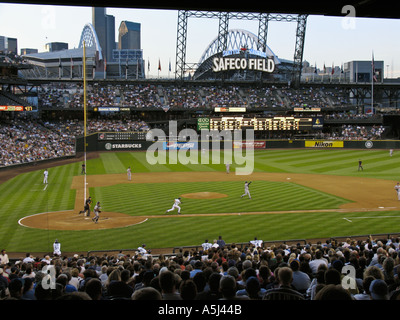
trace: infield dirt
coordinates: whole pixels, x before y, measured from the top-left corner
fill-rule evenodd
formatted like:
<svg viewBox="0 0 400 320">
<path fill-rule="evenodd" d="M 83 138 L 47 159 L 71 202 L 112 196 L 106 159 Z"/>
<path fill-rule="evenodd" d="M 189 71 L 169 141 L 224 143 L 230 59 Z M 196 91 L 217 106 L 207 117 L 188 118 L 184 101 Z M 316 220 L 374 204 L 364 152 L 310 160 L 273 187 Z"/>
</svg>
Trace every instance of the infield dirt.
<svg viewBox="0 0 400 320">
<path fill-rule="evenodd" d="M 255 172 L 250 175 L 244 175 L 227 174 L 223 172 L 190 172 L 178 172 L 168 173 L 153 172 L 155 173 L 132 173 L 132 181 L 128 181 L 125 174 L 90 175 L 86 176 L 87 187 L 98 187 L 129 183 L 150 183 L 187 182 L 264 180 L 282 182 L 292 182 L 352 201 L 343 205 L 340 209 L 324 210 L 313 210 L 317 212 L 374 211 L 387 211 L 399 209 L 399 202 L 395 193 L 393 181 L 358 177 L 306 174 L 271 173 Z M 184 215 L 161 215 L 134 217 L 126 214 L 114 212 L 101 212 L 99 223 L 95 224 L 92 220 L 93 212 L 89 218 L 77 213 L 83 209 L 85 193 L 84 187 L 85 181 L 83 176 L 75 176 L 70 187 L 76 190 L 75 210 L 45 213 L 28 216 L 20 220 L 20 224 L 26 227 L 55 230 L 92 230 L 127 227 L 144 222 L 148 219 L 159 218 L 184 217 Z M 206 198 L 221 197 L 225 194 L 182 194 L 181 197 L 197 197 Z M 273 212 L 249 212 L 240 214 L 283 214 L 289 211 L 275 211 Z M 238 213 L 218 213 L 218 215 L 226 215 Z"/>
</svg>

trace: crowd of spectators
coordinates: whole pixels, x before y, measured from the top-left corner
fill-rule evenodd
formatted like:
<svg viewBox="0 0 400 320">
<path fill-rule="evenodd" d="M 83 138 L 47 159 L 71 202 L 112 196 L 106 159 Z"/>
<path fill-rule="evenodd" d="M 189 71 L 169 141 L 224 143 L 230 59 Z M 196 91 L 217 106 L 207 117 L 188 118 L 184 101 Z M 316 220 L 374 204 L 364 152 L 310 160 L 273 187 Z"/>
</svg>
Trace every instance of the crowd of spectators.
<svg viewBox="0 0 400 320">
<path fill-rule="evenodd" d="M 29 253 L 12 263 L 9 259 L 4 249 L 0 256 L 0 291 L 2 299 L 19 300 L 61 300 L 71 299 L 94 300 L 398 300 L 400 291 L 399 268 L 400 264 L 399 251 L 399 238 L 375 239 L 369 237 L 363 240 L 357 240 L 349 238 L 342 242 L 332 239 L 315 243 L 288 245 L 284 243 L 268 246 L 264 244 L 251 244 L 239 247 L 234 243 L 226 244 L 216 241 L 207 249 L 197 250 L 193 249 L 181 250 L 177 254 L 153 256 L 141 248 L 132 255 L 121 252 L 114 255 L 85 256 L 76 254 L 72 256 L 45 255 L 41 257 L 34 257 Z M 49 265 L 53 268 L 53 288 L 43 281 Z"/>
<path fill-rule="evenodd" d="M 205 85 L 181 86 L 172 86 L 168 84 L 129 84 L 101 85 L 97 83 L 87 85 L 87 104 L 88 108 L 103 106 L 107 107 L 114 106 L 140 108 L 159 108 L 168 107 L 173 109 L 184 108 L 201 108 L 212 109 L 216 107 L 249 107 L 253 108 L 274 107 L 289 109 L 296 107 L 319 107 L 323 109 L 342 106 L 351 104 L 345 92 L 338 88 L 330 89 L 313 87 L 297 89 L 286 87 L 279 88 L 275 86 L 260 88 L 241 87 L 232 85 L 222 86 Z M 39 89 L 38 96 L 39 105 L 46 107 L 59 108 L 83 109 L 83 89 L 80 83 L 63 84 L 59 83 L 43 84 Z"/>
<path fill-rule="evenodd" d="M 56 131 L 50 130 L 44 126 L 36 122 L 28 121 L 21 119 L 11 120 L 1 124 L 0 129 L 0 166 L 6 166 L 20 164 L 61 157 L 69 156 L 75 154 L 75 143 L 74 138 Z"/>
<path fill-rule="evenodd" d="M 386 130 L 384 126 L 380 125 L 376 125 L 368 126 L 361 125 L 343 124 L 339 129 L 334 129 L 330 132 L 322 132 L 317 136 L 321 139 L 332 140 L 375 140 L 384 139 L 384 135 Z"/>
<path fill-rule="evenodd" d="M 84 134 L 84 126 L 82 121 L 74 120 L 43 121 L 31 118 L 19 117 L 13 119 L 4 120 L 0 122 L 0 167 L 30 163 L 45 160 L 71 156 L 75 155 L 75 146 L 76 138 Z M 87 133 L 104 132 L 136 132 L 140 131 L 145 132 L 149 130 L 149 126 L 144 121 L 127 118 L 112 119 L 104 118 L 102 119 L 90 119 L 87 123 Z"/>
</svg>

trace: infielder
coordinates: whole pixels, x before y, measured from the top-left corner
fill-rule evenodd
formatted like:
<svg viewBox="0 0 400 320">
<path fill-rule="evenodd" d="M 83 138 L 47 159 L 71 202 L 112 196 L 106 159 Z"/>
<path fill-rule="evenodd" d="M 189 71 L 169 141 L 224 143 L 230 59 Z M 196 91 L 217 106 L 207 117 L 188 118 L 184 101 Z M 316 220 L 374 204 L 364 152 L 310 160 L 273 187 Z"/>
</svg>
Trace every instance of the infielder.
<svg viewBox="0 0 400 320">
<path fill-rule="evenodd" d="M 230 172 L 230 163 L 228 162 L 225 164 L 226 168 L 226 173 L 229 174 Z"/>
<path fill-rule="evenodd" d="M 129 166 L 127 170 L 127 173 L 128 181 L 131 181 L 131 173 L 132 175 L 131 171 L 131 167 Z"/>
<path fill-rule="evenodd" d="M 47 184 L 48 182 L 48 171 L 49 170 L 45 169 L 44 174 L 43 184 Z"/>
<path fill-rule="evenodd" d="M 398 198 L 399 201 L 400 199 L 400 182 L 397 182 L 397 183 L 394 188 L 396 190 Z"/>
<path fill-rule="evenodd" d="M 180 199 L 182 198 L 176 198 L 174 201 L 174 203 L 171 209 L 167 210 L 166 213 L 170 212 L 176 209 L 178 210 L 178 214 L 180 214 L 181 208 L 179 205 L 181 204 L 181 203 Z"/>
<path fill-rule="evenodd" d="M 100 202 L 97 202 L 95 206 L 93 212 L 94 210 L 94 215 L 95 215 L 93 219 L 92 217 L 92 221 L 95 221 L 93 222 L 98 223 L 99 217 L 99 215 L 101 212 Z"/>
<path fill-rule="evenodd" d="M 251 183 L 251 181 L 249 182 L 246 181 L 244 186 L 245 192 L 241 197 L 242 198 L 247 195 L 249 196 L 249 199 L 251 199 L 251 196 L 249 190 L 249 186 Z"/>
</svg>

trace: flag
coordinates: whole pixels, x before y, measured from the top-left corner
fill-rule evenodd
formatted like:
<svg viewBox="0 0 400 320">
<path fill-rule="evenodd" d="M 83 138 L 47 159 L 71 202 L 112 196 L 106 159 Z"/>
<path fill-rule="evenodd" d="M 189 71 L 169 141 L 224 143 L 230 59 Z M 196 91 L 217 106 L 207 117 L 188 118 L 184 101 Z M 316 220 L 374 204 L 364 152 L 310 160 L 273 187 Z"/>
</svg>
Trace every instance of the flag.
<svg viewBox="0 0 400 320">
<path fill-rule="evenodd" d="M 158 70 L 161 71 L 161 65 L 160 60 L 159 58 L 159 63 Z"/>
<path fill-rule="evenodd" d="M 334 64 L 332 64 L 332 68 L 331 73 L 333 76 L 334 72 Z"/>
<path fill-rule="evenodd" d="M 377 82 L 376 71 L 375 73 L 374 59 L 374 55 L 372 52 L 372 60 L 371 64 L 372 68 L 372 77 L 374 82 Z"/>
<path fill-rule="evenodd" d="M 317 70 L 317 66 L 315 62 L 315 68 L 314 73 L 317 74 L 318 74 Z"/>
<path fill-rule="evenodd" d="M 341 73 L 344 73 L 343 67 L 343 63 L 341 66 Z"/>
<path fill-rule="evenodd" d="M 323 72 L 326 73 L 326 67 L 324 62 Z"/>
<path fill-rule="evenodd" d="M 169 61 L 169 71 L 171 71 L 171 61 Z"/>
<path fill-rule="evenodd" d="M 148 73 L 150 70 L 150 63 L 148 58 Z"/>
</svg>

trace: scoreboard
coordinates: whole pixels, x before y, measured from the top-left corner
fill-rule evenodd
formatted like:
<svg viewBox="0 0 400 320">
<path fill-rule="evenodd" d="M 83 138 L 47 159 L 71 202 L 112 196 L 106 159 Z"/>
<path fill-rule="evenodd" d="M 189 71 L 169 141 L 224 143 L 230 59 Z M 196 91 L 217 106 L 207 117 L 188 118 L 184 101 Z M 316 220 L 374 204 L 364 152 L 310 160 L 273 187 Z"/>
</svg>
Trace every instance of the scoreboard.
<svg viewBox="0 0 400 320">
<path fill-rule="evenodd" d="M 252 129 L 256 131 L 302 131 L 309 130 L 313 129 L 313 118 L 284 117 L 262 118 L 228 117 L 222 117 L 218 118 L 210 118 L 209 129 L 212 130 L 231 130 Z"/>
<path fill-rule="evenodd" d="M 121 141 L 142 140 L 146 140 L 146 132 L 101 132 L 103 133 L 98 133 L 98 140 L 101 141 Z"/>
<path fill-rule="evenodd" d="M 37 108 L 33 106 L 23 106 L 5 105 L 0 105 L 0 111 L 17 111 L 21 112 L 26 111 L 30 112 L 33 111 L 37 111 Z"/>
</svg>

